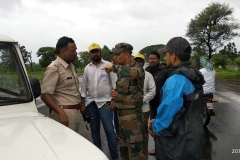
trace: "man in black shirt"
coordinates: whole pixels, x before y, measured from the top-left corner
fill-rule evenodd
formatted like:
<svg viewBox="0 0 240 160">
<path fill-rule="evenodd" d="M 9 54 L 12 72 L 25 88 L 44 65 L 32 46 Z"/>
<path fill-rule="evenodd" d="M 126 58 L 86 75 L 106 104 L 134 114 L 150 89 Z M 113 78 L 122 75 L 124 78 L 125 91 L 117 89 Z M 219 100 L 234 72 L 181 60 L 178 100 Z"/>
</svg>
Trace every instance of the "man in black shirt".
<svg viewBox="0 0 240 160">
<path fill-rule="evenodd" d="M 165 82 L 165 81 L 168 77 L 167 68 L 166 64 L 160 63 L 160 54 L 156 51 L 152 51 L 149 55 L 149 65 L 145 70 L 151 73 L 154 79 L 156 87 L 156 94 L 154 98 L 149 102 L 150 106 L 150 119 L 155 119 L 155 118 L 157 114 L 157 109 L 160 104 L 161 95 L 160 94 L 162 88 Z M 155 149 L 149 152 L 150 155 L 155 155 Z"/>
</svg>

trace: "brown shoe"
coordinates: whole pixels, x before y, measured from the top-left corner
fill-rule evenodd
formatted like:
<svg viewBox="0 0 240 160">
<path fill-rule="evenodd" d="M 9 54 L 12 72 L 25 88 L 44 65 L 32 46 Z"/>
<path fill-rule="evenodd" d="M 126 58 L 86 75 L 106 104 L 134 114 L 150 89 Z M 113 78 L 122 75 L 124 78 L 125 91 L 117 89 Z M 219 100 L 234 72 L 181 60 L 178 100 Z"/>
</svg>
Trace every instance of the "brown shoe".
<svg viewBox="0 0 240 160">
<path fill-rule="evenodd" d="M 155 149 L 154 149 L 150 151 L 149 154 L 150 155 L 155 155 Z"/>
</svg>

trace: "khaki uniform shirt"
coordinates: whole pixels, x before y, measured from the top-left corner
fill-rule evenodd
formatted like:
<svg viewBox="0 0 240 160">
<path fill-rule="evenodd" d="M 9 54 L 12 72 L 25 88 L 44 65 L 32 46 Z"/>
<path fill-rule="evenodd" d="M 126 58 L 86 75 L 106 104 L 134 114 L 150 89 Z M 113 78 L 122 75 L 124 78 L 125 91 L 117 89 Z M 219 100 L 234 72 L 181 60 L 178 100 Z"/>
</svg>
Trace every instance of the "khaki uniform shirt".
<svg viewBox="0 0 240 160">
<path fill-rule="evenodd" d="M 44 74 L 42 85 L 42 93 L 50 94 L 54 99 L 57 104 L 61 106 L 68 105 L 75 105 L 80 103 L 80 98 L 81 96 L 79 90 L 79 81 L 74 69 L 75 68 L 73 64 L 72 63 L 68 64 L 63 60 L 59 57 L 57 57 L 57 59 L 50 64 L 45 71 Z"/>
</svg>

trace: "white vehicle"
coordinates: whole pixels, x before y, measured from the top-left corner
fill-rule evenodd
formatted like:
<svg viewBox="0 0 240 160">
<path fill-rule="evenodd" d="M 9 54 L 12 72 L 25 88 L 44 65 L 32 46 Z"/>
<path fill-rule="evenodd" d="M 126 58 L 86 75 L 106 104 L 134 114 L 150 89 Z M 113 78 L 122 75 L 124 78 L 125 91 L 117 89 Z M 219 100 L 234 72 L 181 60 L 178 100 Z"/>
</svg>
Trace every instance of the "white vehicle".
<svg viewBox="0 0 240 160">
<path fill-rule="evenodd" d="M 80 160 L 84 159 L 89 160 L 108 160 L 104 153 L 83 137 L 70 129 L 59 123 L 39 113 L 37 110 L 35 102 L 35 98 L 39 97 L 41 92 L 39 81 L 36 79 L 29 80 L 26 71 L 19 48 L 18 43 L 14 40 L 4 35 L 0 35 L 0 159 L 3 160 L 74 160 Z"/>
</svg>

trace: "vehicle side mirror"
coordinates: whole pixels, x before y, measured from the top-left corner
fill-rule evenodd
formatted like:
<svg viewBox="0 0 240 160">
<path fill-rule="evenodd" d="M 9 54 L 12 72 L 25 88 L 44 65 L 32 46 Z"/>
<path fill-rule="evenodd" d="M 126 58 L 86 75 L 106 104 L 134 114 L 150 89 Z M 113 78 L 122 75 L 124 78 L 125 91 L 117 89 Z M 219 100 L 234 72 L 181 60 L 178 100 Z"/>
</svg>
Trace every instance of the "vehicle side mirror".
<svg viewBox="0 0 240 160">
<path fill-rule="evenodd" d="M 41 95 L 41 88 L 39 80 L 35 78 L 31 78 L 30 81 L 31 86 L 33 94 L 35 99 Z"/>
</svg>

